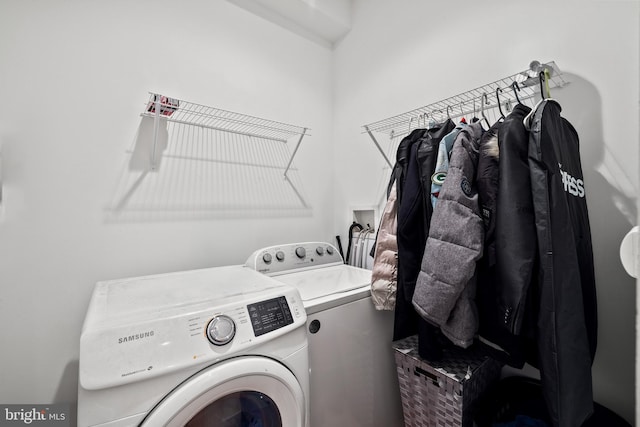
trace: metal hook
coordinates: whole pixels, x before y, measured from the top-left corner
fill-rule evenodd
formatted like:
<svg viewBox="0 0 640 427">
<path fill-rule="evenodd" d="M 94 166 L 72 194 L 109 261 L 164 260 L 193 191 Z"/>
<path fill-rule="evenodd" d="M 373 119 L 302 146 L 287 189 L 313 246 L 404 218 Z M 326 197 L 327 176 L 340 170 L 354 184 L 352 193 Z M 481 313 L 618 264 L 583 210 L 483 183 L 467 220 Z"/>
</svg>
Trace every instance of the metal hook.
<svg viewBox="0 0 640 427">
<path fill-rule="evenodd" d="M 446 106 L 446 111 L 447 117 L 450 121 L 451 119 L 451 115 L 450 117 L 449 109 L 452 107 L 449 105 Z"/>
<path fill-rule="evenodd" d="M 514 81 L 513 81 L 511 85 L 511 87 L 513 91 L 518 104 L 522 104 L 521 100 L 519 98 L 518 93 L 521 89 L 519 87 L 518 82 Z"/>
<path fill-rule="evenodd" d="M 540 90 L 541 96 L 544 101 L 545 97 L 545 92 L 543 86 L 543 82 L 544 84 L 547 79 L 548 73 L 547 68 L 539 73 Z M 549 96 L 548 83 L 547 81 L 547 97 Z"/>
<path fill-rule="evenodd" d="M 501 88 L 499 87 L 497 87 L 496 91 L 497 105 L 502 119 L 506 118 L 502 110 L 499 95 L 499 93 L 503 92 Z"/>
</svg>

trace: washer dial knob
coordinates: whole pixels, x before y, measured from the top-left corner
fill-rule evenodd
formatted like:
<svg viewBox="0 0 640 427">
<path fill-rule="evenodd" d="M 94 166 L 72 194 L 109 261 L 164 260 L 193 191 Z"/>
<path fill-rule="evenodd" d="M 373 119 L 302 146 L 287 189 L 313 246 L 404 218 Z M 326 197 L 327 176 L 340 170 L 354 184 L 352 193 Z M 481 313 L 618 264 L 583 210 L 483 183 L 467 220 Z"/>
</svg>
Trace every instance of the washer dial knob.
<svg viewBox="0 0 640 427">
<path fill-rule="evenodd" d="M 265 253 L 262 258 L 265 264 L 270 264 L 272 261 L 272 255 L 269 253 Z"/>
<path fill-rule="evenodd" d="M 295 253 L 298 258 L 303 259 L 306 255 L 306 251 L 304 247 L 298 247 L 295 249 Z"/>
<path fill-rule="evenodd" d="M 235 337 L 236 327 L 234 320 L 230 317 L 226 315 L 220 315 L 213 318 L 209 323 L 206 330 L 207 337 L 212 344 L 220 346 L 228 344 Z"/>
<path fill-rule="evenodd" d="M 284 261 L 285 257 L 285 255 L 283 251 L 277 251 L 276 254 L 276 259 L 279 261 Z"/>
<path fill-rule="evenodd" d="M 320 246 L 316 248 L 316 253 L 321 256 L 324 255 L 324 248 Z"/>
<path fill-rule="evenodd" d="M 327 246 L 326 251 L 329 255 L 333 255 L 334 252 L 332 247 L 331 246 Z"/>
</svg>

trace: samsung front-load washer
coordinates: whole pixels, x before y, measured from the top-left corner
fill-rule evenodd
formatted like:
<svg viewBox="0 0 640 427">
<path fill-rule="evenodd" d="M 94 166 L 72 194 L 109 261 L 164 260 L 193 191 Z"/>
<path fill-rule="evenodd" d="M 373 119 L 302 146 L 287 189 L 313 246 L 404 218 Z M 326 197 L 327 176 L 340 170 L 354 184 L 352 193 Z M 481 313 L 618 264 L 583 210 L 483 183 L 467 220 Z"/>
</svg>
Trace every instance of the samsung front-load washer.
<svg viewBox="0 0 640 427">
<path fill-rule="evenodd" d="M 298 290 L 242 266 L 231 266 L 101 282 L 95 286 L 81 333 L 78 406 L 78 426 L 203 426 L 232 427 L 259 426 L 295 427 L 308 425 L 308 400 L 309 390 L 308 345 L 305 327 L 306 315 Z"/>
<path fill-rule="evenodd" d="M 308 242 L 267 247 L 256 251 L 249 257 L 245 265 L 288 285 L 296 287 L 300 292 L 308 318 L 310 378 L 310 427 L 331 427 L 338 426 L 361 427 L 395 427 L 404 425 L 392 340 L 394 315 L 392 311 L 377 311 L 372 303 L 370 289 L 371 271 L 343 264 L 343 259 L 334 246 L 320 242 Z"/>
</svg>

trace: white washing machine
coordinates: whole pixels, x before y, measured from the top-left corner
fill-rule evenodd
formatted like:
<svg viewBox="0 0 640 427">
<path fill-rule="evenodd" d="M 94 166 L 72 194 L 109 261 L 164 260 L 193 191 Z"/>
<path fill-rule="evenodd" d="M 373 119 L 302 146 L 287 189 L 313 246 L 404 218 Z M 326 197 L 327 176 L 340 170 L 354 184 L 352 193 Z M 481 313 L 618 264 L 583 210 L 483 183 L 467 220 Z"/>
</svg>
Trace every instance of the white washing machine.
<svg viewBox="0 0 640 427">
<path fill-rule="evenodd" d="M 392 311 L 376 311 L 370 296 L 371 271 L 346 265 L 335 247 L 327 243 L 308 242 L 267 247 L 256 251 L 250 256 L 245 265 L 281 282 L 295 287 L 299 290 L 308 316 L 310 375 L 310 427 L 348 426 L 353 427 L 391 427 L 404 425 L 392 341 L 394 316 Z"/>
<path fill-rule="evenodd" d="M 249 426 L 297 427 L 308 425 L 308 402 L 309 390 L 308 345 L 305 324 L 307 318 L 298 290 L 242 266 L 232 266 L 102 282 L 95 286 L 81 334 L 78 406 L 78 426 L 192 426 L 240 427 Z"/>
</svg>

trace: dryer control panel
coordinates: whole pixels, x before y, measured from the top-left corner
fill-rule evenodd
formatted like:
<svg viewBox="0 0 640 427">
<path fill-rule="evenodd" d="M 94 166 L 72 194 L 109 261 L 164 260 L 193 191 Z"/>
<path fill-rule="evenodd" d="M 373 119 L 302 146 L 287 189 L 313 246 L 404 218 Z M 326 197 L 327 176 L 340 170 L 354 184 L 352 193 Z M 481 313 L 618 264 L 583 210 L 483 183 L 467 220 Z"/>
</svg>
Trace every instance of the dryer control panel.
<svg viewBox="0 0 640 427">
<path fill-rule="evenodd" d="M 260 249 L 254 252 L 246 261 L 245 266 L 272 277 L 279 274 L 290 273 L 296 271 L 343 264 L 344 261 L 338 250 L 331 244 L 324 242 L 303 242 L 273 246 Z"/>
</svg>

